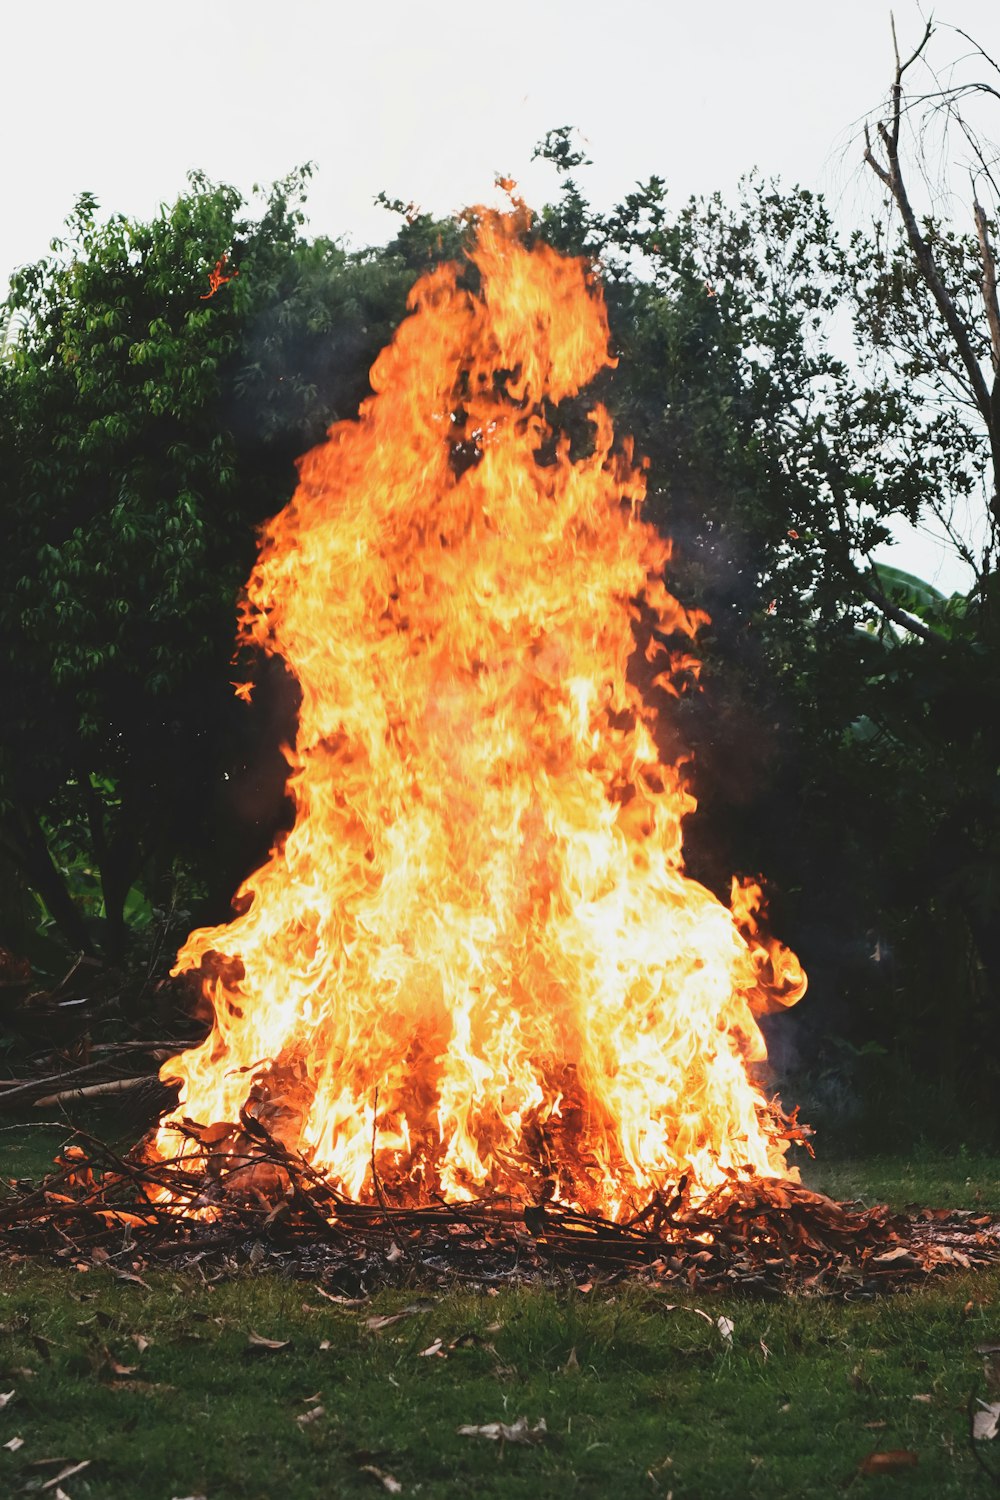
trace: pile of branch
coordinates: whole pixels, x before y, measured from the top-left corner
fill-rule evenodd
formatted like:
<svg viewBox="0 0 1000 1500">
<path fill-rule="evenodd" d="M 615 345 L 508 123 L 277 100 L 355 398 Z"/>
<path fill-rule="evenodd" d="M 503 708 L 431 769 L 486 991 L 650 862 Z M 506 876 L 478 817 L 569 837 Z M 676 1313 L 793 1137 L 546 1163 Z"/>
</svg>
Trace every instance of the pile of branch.
<svg viewBox="0 0 1000 1500">
<path fill-rule="evenodd" d="M 13 1043 L 0 1076 L 0 1113 L 20 1114 L 33 1108 L 67 1108 L 94 1100 L 140 1101 L 148 1121 L 174 1102 L 175 1092 L 158 1083 L 159 1064 L 191 1044 L 192 1026 L 187 1023 L 184 1037 L 161 1039 L 140 1037 L 121 1014 L 122 975 L 86 957 L 77 958 L 59 982 L 47 988 L 32 988 L 30 968 L 0 949 L 0 1025 Z"/>
<path fill-rule="evenodd" d="M 0 1238 L 9 1253 L 51 1257 L 79 1265 L 108 1264 L 121 1275 L 135 1275 L 150 1265 L 216 1262 L 226 1272 L 263 1265 L 314 1278 L 350 1295 L 417 1280 L 487 1285 L 546 1279 L 613 1280 L 637 1274 L 653 1281 L 774 1296 L 793 1291 L 860 1297 L 914 1282 L 940 1270 L 984 1266 L 1000 1260 L 1000 1222 L 984 1214 L 926 1210 L 906 1214 L 836 1202 L 793 1183 L 733 1178 L 719 1194 L 694 1206 L 682 1182 L 673 1195 L 656 1194 L 641 1212 L 621 1223 L 551 1203 L 526 1204 L 499 1197 L 472 1203 L 393 1206 L 380 1189 L 376 1203 L 349 1203 L 306 1163 L 259 1128 L 252 1146 L 240 1154 L 212 1151 L 170 1162 L 154 1161 L 142 1148 L 121 1157 L 92 1137 L 80 1133 L 59 1157 L 59 1170 L 34 1190 L 14 1189 L 0 1205 Z"/>
<path fill-rule="evenodd" d="M 88 1045 L 79 1050 L 79 1062 L 69 1054 L 55 1060 L 50 1056 L 32 1069 L 22 1068 L 19 1076 L 0 1080 L 0 1111 L 17 1113 L 29 1107 L 47 1108 L 63 1106 L 130 1093 L 138 1089 L 158 1093 L 157 1065 L 177 1053 L 177 1044 L 163 1041 L 129 1041 Z M 174 1096 L 168 1091 L 164 1091 L 161 1108 Z"/>
</svg>

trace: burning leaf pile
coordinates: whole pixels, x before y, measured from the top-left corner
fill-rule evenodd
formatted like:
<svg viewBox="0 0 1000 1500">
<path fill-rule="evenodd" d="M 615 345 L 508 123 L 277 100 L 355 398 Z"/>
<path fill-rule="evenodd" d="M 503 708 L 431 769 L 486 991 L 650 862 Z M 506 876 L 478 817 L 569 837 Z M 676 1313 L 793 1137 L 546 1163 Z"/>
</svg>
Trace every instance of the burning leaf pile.
<svg viewBox="0 0 1000 1500">
<path fill-rule="evenodd" d="M 410 315 L 372 369 L 373 396 L 300 463 L 300 483 L 288 507 L 266 526 L 241 611 L 241 643 L 282 658 L 301 690 L 297 737 L 287 754 L 296 825 L 236 895 L 233 922 L 193 933 L 178 957 L 178 971 L 198 971 L 216 1019 L 206 1042 L 163 1065 L 163 1080 L 180 1082 L 179 1102 L 148 1146 L 151 1161 L 179 1163 L 165 1191 L 204 1201 L 191 1182 L 211 1159 L 239 1156 L 257 1126 L 299 1157 L 346 1200 L 399 1207 L 507 1196 L 622 1219 L 685 1176 L 693 1199 L 715 1193 L 736 1174 L 782 1180 L 790 1126 L 753 1075 L 766 1053 L 757 1017 L 800 998 L 806 980 L 796 959 L 759 928 L 760 888 L 734 882 L 730 909 L 684 872 L 681 823 L 694 806 L 682 763 L 657 749 L 661 716 L 699 670 L 690 642 L 705 616 L 682 607 L 663 585 L 670 544 L 640 517 L 644 475 L 599 404 L 583 405 L 579 393 L 610 361 L 604 302 L 587 266 L 533 240 L 526 209 L 480 213 L 468 262 L 429 271 L 411 292 Z"/>
<path fill-rule="evenodd" d="M 232 923 L 191 934 L 174 971 L 198 973 L 215 1018 L 207 1040 L 162 1065 L 179 1098 L 144 1144 L 120 1160 L 91 1140 L 70 1148 L 56 1177 L 0 1210 L 0 1228 L 15 1248 L 133 1266 L 172 1257 L 289 1255 L 299 1267 L 321 1265 L 347 1289 L 422 1272 L 494 1281 L 569 1266 L 581 1276 L 630 1272 L 712 1286 L 862 1289 L 995 1257 L 994 1225 L 968 1216 L 903 1218 L 836 1204 L 801 1187 L 785 1153 L 804 1133 L 762 1089 L 760 1015 L 799 1000 L 806 982 L 797 959 L 762 930 L 760 887 L 734 881 L 728 907 L 684 871 L 681 823 L 694 807 L 680 750 L 664 751 L 671 703 L 698 675 L 691 642 L 705 616 L 681 606 L 663 584 L 670 544 L 641 518 L 644 475 L 602 408 L 579 394 L 610 361 L 605 306 L 588 267 L 534 240 L 526 210 L 480 214 L 468 262 L 429 271 L 412 291 L 409 316 L 372 371 L 373 396 L 303 461 L 294 499 L 266 528 L 241 610 L 241 643 L 282 658 L 301 691 L 296 740 L 286 751 L 296 823 L 236 895 Z"/>
<path fill-rule="evenodd" d="M 684 1182 L 670 1198 L 656 1194 L 641 1213 L 620 1222 L 556 1204 L 523 1205 L 505 1197 L 402 1208 L 350 1202 L 314 1169 L 256 1126 L 253 1150 L 241 1159 L 217 1155 L 202 1145 L 203 1159 L 156 1165 L 136 1153 L 123 1159 L 85 1135 L 63 1151 L 59 1171 L 36 1189 L 27 1184 L 0 1205 L 0 1238 L 10 1252 L 53 1257 L 81 1268 L 103 1264 L 128 1279 L 155 1265 L 219 1264 L 223 1270 L 277 1268 L 313 1278 L 350 1295 L 414 1281 L 487 1286 L 573 1276 L 580 1288 L 637 1274 L 655 1283 L 766 1296 L 795 1291 L 831 1296 L 863 1296 L 925 1279 L 928 1273 L 996 1264 L 1000 1250 L 1000 1224 L 990 1215 L 927 1209 L 910 1214 L 838 1203 L 787 1180 L 734 1178 L 709 1198 L 694 1199 Z"/>
</svg>

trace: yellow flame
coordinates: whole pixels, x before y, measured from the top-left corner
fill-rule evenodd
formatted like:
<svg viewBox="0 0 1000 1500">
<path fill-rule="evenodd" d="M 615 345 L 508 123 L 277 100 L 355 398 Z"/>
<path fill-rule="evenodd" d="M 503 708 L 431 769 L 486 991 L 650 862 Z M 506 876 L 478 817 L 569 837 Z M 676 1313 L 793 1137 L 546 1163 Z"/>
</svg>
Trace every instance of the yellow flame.
<svg viewBox="0 0 1000 1500">
<path fill-rule="evenodd" d="M 735 884 L 732 912 L 683 872 L 682 819 L 695 806 L 679 766 L 661 762 L 653 711 L 627 673 L 632 658 L 646 661 L 649 681 L 670 693 L 698 669 L 689 643 L 705 616 L 681 607 L 662 582 L 670 544 L 640 518 L 644 476 L 600 405 L 589 411 L 590 445 L 580 457 L 550 427 L 552 404 L 573 396 L 610 362 L 604 302 L 585 263 L 526 240 L 527 213 L 482 213 L 470 263 L 427 273 L 410 294 L 410 314 L 372 369 L 373 396 L 302 461 L 294 499 L 265 529 L 241 614 L 241 640 L 283 658 L 302 689 L 298 733 L 288 757 L 296 825 L 240 890 L 230 925 L 194 932 L 179 954 L 176 970 L 200 970 L 216 1019 L 205 1043 L 164 1065 L 163 1078 L 182 1080 L 179 1107 L 161 1123 L 154 1149 L 165 1158 L 194 1151 L 178 1122 L 231 1123 L 229 1150 L 244 1109 L 356 1200 L 383 1189 L 401 1203 L 498 1191 L 551 1196 L 616 1215 L 685 1172 L 704 1193 L 724 1182 L 728 1168 L 785 1176 L 783 1138 L 746 1066 L 766 1055 L 755 1012 L 799 998 L 806 984 L 796 959 L 758 931 L 759 889 Z"/>
</svg>

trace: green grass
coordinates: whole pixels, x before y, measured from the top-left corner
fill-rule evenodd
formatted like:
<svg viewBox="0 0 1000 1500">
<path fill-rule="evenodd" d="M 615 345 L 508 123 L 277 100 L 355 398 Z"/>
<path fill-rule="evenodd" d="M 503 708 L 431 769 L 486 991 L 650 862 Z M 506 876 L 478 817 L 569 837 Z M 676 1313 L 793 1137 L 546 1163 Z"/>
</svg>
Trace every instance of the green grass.
<svg viewBox="0 0 1000 1500">
<path fill-rule="evenodd" d="M 958 1209 L 965 1208 L 1000 1212 L 1000 1160 L 994 1155 L 974 1155 L 963 1149 L 949 1153 L 922 1149 L 904 1157 L 884 1157 L 818 1159 L 801 1165 L 802 1178 L 809 1186 L 840 1200 L 859 1199 L 868 1204 L 887 1203 L 896 1209 L 915 1204 Z"/>
<path fill-rule="evenodd" d="M 550 1496 L 799 1497 L 828 1496 L 852 1485 L 891 1483 L 906 1496 L 962 1496 L 990 1490 L 968 1451 L 965 1407 L 971 1389 L 994 1397 L 975 1345 L 1000 1340 L 999 1274 L 979 1274 L 864 1306 L 792 1299 L 776 1304 L 677 1298 L 641 1288 L 448 1294 L 378 1332 L 366 1320 L 413 1304 L 413 1295 L 386 1294 L 360 1309 L 334 1306 L 309 1285 L 266 1275 L 204 1285 L 194 1276 L 148 1275 L 149 1289 L 115 1280 L 107 1269 L 83 1273 L 19 1264 L 0 1272 L 4 1305 L 0 1365 L 14 1398 L 0 1413 L 0 1444 L 24 1438 L 16 1453 L 0 1448 L 0 1492 L 13 1494 L 56 1469 L 30 1467 L 43 1457 L 92 1464 L 64 1485 L 72 1500 L 203 1495 L 215 1500 L 375 1494 L 383 1485 L 366 1464 L 393 1476 L 407 1492 L 437 1497 Z M 503 1445 L 458 1434 L 458 1426 L 522 1417 L 547 1422 L 548 1436 L 536 1446 Z M 919 1465 L 890 1478 L 861 1479 L 857 1465 L 875 1449 L 915 1451 Z M 291 1343 L 278 1351 L 255 1352 L 250 1332 Z M 732 1345 L 694 1306 L 733 1322 Z M 323 1413 L 304 1425 L 296 1419 L 319 1406 Z M 448 1357 L 423 1353 L 439 1340 Z"/>
<path fill-rule="evenodd" d="M 793 1298 L 767 1303 L 631 1286 L 434 1293 L 388 1292 L 359 1308 L 334 1304 L 314 1284 L 247 1272 L 213 1283 L 197 1273 L 143 1272 L 148 1287 L 117 1279 L 107 1265 L 82 1272 L 21 1261 L 0 1266 L 0 1393 L 15 1392 L 0 1412 L 0 1495 L 30 1493 L 59 1471 L 41 1459 L 91 1463 L 61 1485 L 71 1500 L 204 1496 L 212 1500 L 312 1500 L 388 1493 L 376 1470 L 425 1498 L 552 1497 L 803 1500 L 886 1488 L 906 1497 L 985 1497 L 998 1489 L 974 1462 L 967 1435 L 968 1399 L 1000 1400 L 1000 1356 L 977 1352 L 978 1345 L 1000 1344 L 1000 1271 L 955 1276 L 877 1302 L 851 1303 Z M 997 1208 L 1000 1165 L 996 1159 L 925 1155 L 916 1159 L 816 1163 L 805 1173 L 810 1184 L 840 1197 Z M 62 1134 L 34 1131 L 0 1137 L 4 1175 L 33 1175 Z M 547 1436 L 535 1445 L 500 1444 L 459 1434 L 458 1427 L 523 1418 L 546 1422 Z M 867 1454 L 888 1449 L 916 1453 L 917 1466 L 867 1478 L 858 1471 Z M 367 1320 L 415 1305 L 419 1310 L 377 1330 Z M 289 1344 L 274 1352 L 253 1348 L 250 1332 Z M 1000 1471 L 1000 1441 L 979 1446 Z M 720 1316 L 733 1321 L 731 1344 L 717 1326 Z M 12 1166 L 10 1141 L 21 1141 L 19 1162 Z"/>
</svg>

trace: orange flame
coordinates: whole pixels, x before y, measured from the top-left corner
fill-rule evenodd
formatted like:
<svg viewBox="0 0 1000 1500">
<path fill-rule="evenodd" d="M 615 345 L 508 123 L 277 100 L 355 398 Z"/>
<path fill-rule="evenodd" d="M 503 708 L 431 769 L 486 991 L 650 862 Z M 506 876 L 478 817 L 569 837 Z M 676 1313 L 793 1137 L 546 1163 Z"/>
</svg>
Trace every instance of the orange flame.
<svg viewBox="0 0 1000 1500">
<path fill-rule="evenodd" d="M 214 296 L 221 286 L 229 282 L 239 275 L 238 269 L 234 269 L 231 274 L 225 274 L 225 270 L 228 264 L 228 256 L 224 253 L 209 272 L 209 292 L 201 295 L 200 300 L 207 300 Z"/>
<path fill-rule="evenodd" d="M 662 583 L 670 544 L 638 517 L 645 479 L 600 405 L 589 411 L 590 448 L 578 456 L 550 424 L 554 405 L 574 396 L 610 361 L 605 305 L 585 263 L 524 240 L 531 222 L 521 206 L 511 214 L 481 213 L 469 264 L 437 267 L 413 288 L 409 316 L 372 368 L 373 397 L 304 459 L 292 502 L 266 526 L 240 618 L 241 641 L 283 657 L 302 689 L 297 742 L 287 753 L 296 824 L 239 891 L 231 924 L 192 933 L 174 971 L 199 970 L 216 1019 L 206 1042 L 163 1066 L 162 1077 L 181 1080 L 180 1104 L 155 1137 L 161 1158 L 193 1153 L 183 1120 L 202 1123 L 225 1152 L 251 1116 L 357 1200 L 384 1191 L 400 1203 L 502 1192 L 567 1201 L 617 1216 L 684 1174 L 704 1194 L 736 1171 L 786 1176 L 782 1127 L 747 1068 L 766 1055 L 755 1014 L 800 998 L 806 983 L 796 959 L 757 931 L 758 887 L 734 885 L 733 912 L 683 872 L 681 823 L 695 805 L 679 766 L 657 754 L 654 711 L 628 673 L 641 660 L 657 689 L 676 693 L 699 668 L 688 644 L 706 616 L 682 607 Z"/>
</svg>

